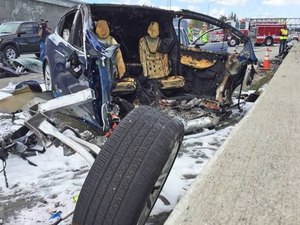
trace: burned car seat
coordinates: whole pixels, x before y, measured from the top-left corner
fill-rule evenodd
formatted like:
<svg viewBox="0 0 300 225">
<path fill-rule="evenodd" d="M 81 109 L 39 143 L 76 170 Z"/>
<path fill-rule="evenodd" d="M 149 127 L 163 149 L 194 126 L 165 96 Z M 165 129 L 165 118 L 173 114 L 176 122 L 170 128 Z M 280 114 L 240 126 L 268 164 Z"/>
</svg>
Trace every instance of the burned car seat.
<svg viewBox="0 0 300 225">
<path fill-rule="evenodd" d="M 159 24 L 156 22 L 151 22 L 147 30 L 148 35 L 141 38 L 139 42 L 139 47 L 140 61 L 142 65 L 143 69 L 143 75 L 150 79 L 154 79 L 158 80 L 161 86 L 160 89 L 169 89 L 180 88 L 184 86 L 185 82 L 184 78 L 181 76 L 170 76 L 170 70 L 169 63 L 168 54 L 159 52 L 160 46 L 162 42 L 159 36 Z"/>
<path fill-rule="evenodd" d="M 113 79 L 117 81 L 113 90 L 112 89 L 112 93 L 131 92 L 135 91 L 136 87 L 136 83 L 134 79 L 132 78 L 124 78 L 124 75 L 126 71 L 126 69 L 121 51 L 122 50 L 118 49 L 114 60 L 116 61 L 111 64 L 117 68 L 113 68 L 114 74 L 114 75 Z M 98 37 L 99 41 L 100 41 L 107 44 L 114 45 L 118 44 L 115 39 L 111 36 L 110 37 L 110 32 L 108 24 L 106 20 L 100 20 L 97 22 L 96 29 L 96 33 Z"/>
</svg>

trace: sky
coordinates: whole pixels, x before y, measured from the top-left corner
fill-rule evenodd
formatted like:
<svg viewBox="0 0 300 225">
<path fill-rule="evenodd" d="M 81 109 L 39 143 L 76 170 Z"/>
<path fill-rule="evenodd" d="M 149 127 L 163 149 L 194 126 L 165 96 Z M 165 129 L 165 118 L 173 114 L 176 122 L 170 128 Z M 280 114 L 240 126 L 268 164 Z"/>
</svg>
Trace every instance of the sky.
<svg viewBox="0 0 300 225">
<path fill-rule="evenodd" d="M 236 13 L 239 19 L 246 18 L 254 18 L 258 17 L 260 18 L 265 17 L 272 18 L 276 17 L 285 18 L 300 18 L 300 0 L 261 0 L 263 1 L 255 0 L 111 0 L 113 1 L 105 0 L 84 0 L 85 2 L 100 3 L 134 4 L 153 6 L 163 8 L 176 10 L 183 9 L 187 9 L 198 12 L 211 15 L 217 18 L 221 15 L 225 15 L 227 16 L 231 14 L 231 12 Z"/>
</svg>

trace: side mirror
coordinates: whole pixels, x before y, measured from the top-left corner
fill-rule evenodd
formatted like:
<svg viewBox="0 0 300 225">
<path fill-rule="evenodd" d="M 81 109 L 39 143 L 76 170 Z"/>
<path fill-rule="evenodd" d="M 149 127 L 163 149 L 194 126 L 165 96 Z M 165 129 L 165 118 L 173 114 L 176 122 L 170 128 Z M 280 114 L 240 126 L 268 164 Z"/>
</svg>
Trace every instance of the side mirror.
<svg viewBox="0 0 300 225">
<path fill-rule="evenodd" d="M 17 36 L 20 37 L 22 35 L 28 33 L 25 31 L 21 31 L 17 33 Z"/>
</svg>

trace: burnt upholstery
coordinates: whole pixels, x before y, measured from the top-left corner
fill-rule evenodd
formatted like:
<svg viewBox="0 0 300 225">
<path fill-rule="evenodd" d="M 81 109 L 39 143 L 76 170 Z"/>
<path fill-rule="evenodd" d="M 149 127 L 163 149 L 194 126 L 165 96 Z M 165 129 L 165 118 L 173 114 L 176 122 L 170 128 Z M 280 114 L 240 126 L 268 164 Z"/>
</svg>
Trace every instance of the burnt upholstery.
<svg viewBox="0 0 300 225">
<path fill-rule="evenodd" d="M 99 40 L 104 43 L 112 45 L 118 44 L 115 39 L 111 36 L 110 37 L 110 32 L 107 21 L 105 20 L 100 20 L 97 22 L 96 29 L 96 33 L 98 37 Z M 116 74 L 116 78 L 120 79 L 124 76 L 125 72 L 125 66 L 122 54 L 120 49 L 118 49 L 116 55 L 116 64 L 117 70 L 115 76 Z"/>
<path fill-rule="evenodd" d="M 125 78 L 123 77 L 126 71 L 126 69 L 121 51 L 119 48 L 116 53 L 115 59 L 116 67 L 116 71 L 114 71 L 114 78 L 118 80 L 113 90 L 112 91 L 113 93 L 126 92 L 131 92 L 135 91 L 136 87 L 136 83 L 134 79 L 130 78 Z M 106 20 L 100 20 L 97 22 L 96 29 L 96 33 L 98 37 L 99 41 L 111 45 L 118 44 L 115 39 L 111 36 L 110 37 L 110 32 L 108 24 Z"/>
<path fill-rule="evenodd" d="M 148 35 L 141 38 L 139 42 L 139 47 L 140 61 L 142 65 L 143 69 L 143 76 L 144 76 L 150 79 L 157 79 L 161 85 L 161 89 L 167 89 L 180 88 L 184 86 L 184 78 L 181 76 L 170 76 L 170 72 L 168 54 L 163 54 L 158 51 L 161 43 L 161 40 L 159 36 L 159 24 L 156 22 L 151 22 L 147 30 Z"/>
</svg>

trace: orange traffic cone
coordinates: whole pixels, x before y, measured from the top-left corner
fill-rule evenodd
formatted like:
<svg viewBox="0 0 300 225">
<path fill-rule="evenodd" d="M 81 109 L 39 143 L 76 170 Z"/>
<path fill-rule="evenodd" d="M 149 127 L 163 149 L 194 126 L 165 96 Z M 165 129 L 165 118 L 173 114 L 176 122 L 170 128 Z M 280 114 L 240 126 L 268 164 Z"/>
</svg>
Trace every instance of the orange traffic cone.
<svg viewBox="0 0 300 225">
<path fill-rule="evenodd" d="M 266 52 L 263 64 L 263 68 L 260 69 L 264 70 L 270 70 L 271 66 L 270 67 L 269 54 L 269 47 L 268 49 L 267 47 Z"/>
</svg>

